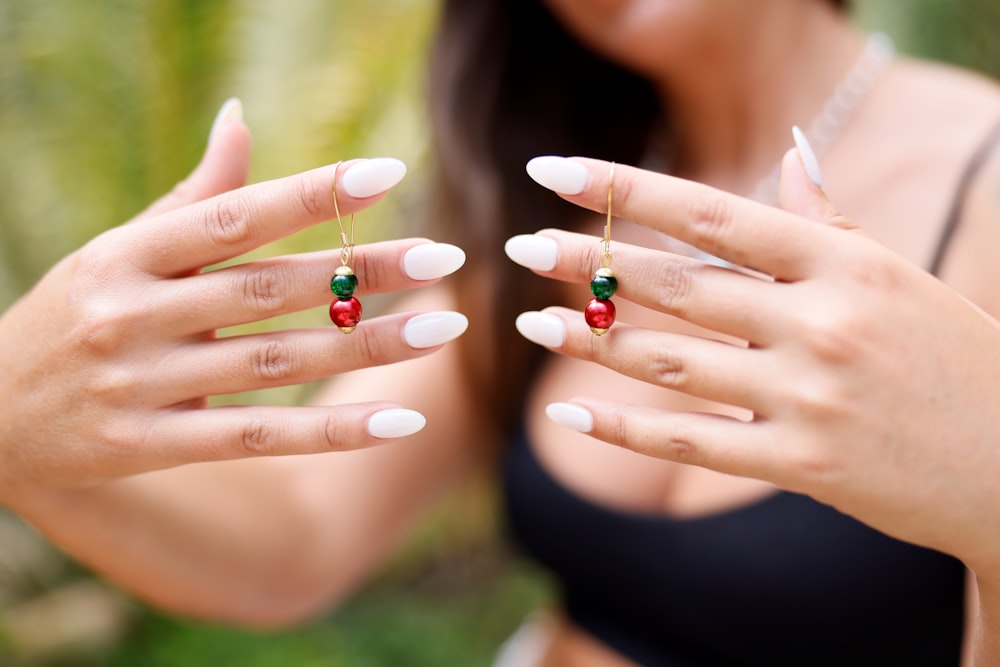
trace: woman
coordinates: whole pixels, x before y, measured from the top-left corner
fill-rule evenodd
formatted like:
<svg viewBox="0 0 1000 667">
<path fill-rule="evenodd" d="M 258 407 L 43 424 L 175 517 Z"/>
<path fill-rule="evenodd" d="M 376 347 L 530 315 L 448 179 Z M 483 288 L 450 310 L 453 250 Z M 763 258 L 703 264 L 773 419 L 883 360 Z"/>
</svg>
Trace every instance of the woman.
<svg viewBox="0 0 1000 667">
<path fill-rule="evenodd" d="M 945 69 L 901 60 L 886 62 L 881 50 L 849 27 L 836 2 L 577 2 L 550 0 L 544 3 L 448 3 L 438 47 L 435 105 L 442 167 L 442 199 L 470 233 L 454 241 L 471 253 L 460 308 L 476 323 L 490 321 L 496 356 L 490 369 L 479 360 L 484 400 L 505 407 L 498 429 L 513 433 L 505 459 L 505 485 L 513 530 L 530 552 L 553 570 L 565 594 L 562 613 L 549 625 L 545 664 L 584 664 L 597 654 L 608 665 L 624 657 L 645 664 L 955 664 L 961 649 L 964 568 L 957 561 L 886 538 L 807 498 L 776 491 L 772 483 L 815 491 L 799 477 L 757 474 L 769 482 L 636 457 L 560 428 L 545 418 L 545 406 L 577 396 L 669 412 L 712 412 L 745 421 L 754 403 L 675 393 L 668 358 L 644 373 L 660 348 L 634 342 L 617 357 L 601 355 L 617 338 L 594 338 L 579 320 L 567 355 L 594 359 L 658 382 L 638 383 L 565 358 L 540 360 L 510 341 L 509 323 L 521 310 L 561 303 L 578 312 L 590 296 L 584 287 L 540 284 L 528 274 L 494 279 L 498 270 L 479 259 L 511 234 L 554 225 L 587 232 L 592 241 L 585 253 L 577 239 L 556 276 L 588 281 L 597 267 L 602 219 L 581 217 L 525 185 L 521 166 L 535 154 L 584 155 L 649 166 L 774 205 L 765 183 L 789 144 L 789 127 L 819 117 L 827 190 L 862 228 L 907 260 L 937 273 L 994 313 L 1000 306 L 979 253 L 990 246 L 966 236 L 986 227 L 990 217 L 976 219 L 960 205 L 979 195 L 967 186 L 1000 118 L 1000 99 L 993 84 Z M 617 320 L 648 330 L 712 335 L 662 313 L 620 301 Z M 648 229 L 615 223 L 614 240 L 656 250 L 665 248 L 663 237 Z M 822 111 L 845 81 L 857 91 L 824 124 Z M 609 408 L 593 415 L 597 436 L 621 442 L 609 421 L 616 413 Z M 585 193 L 590 208 L 606 207 L 606 172 Z M 670 289 L 651 260 L 631 280 Z M 488 318 L 475 307 L 486 289 L 493 290 Z M 650 191 L 631 192 L 625 179 L 615 193 L 623 202 Z M 771 375 L 775 393 L 799 385 Z M 658 421 L 635 447 L 651 449 Z M 629 271 L 628 256 L 615 256 L 615 272 Z M 536 326 L 538 317 L 521 318 L 522 331 Z M 864 514 L 864 505 L 843 503 L 843 508 Z M 896 483 L 863 478 L 888 490 Z M 725 361 L 710 370 L 725 375 Z M 658 213 L 645 211 L 649 227 Z M 729 467 L 745 475 L 756 469 Z"/>
<path fill-rule="evenodd" d="M 78 557 L 157 604 L 202 616 L 262 624 L 289 622 L 347 595 L 380 561 L 425 507 L 486 457 L 502 456 L 513 528 L 565 584 L 565 607 L 542 624 L 541 665 L 957 663 L 962 641 L 963 566 L 948 556 L 892 540 L 802 496 L 777 492 L 771 484 L 640 457 L 570 433 L 545 418 L 545 406 L 590 389 L 621 402 L 671 410 L 707 410 L 744 418 L 748 412 L 665 390 L 568 357 L 544 357 L 510 328 L 517 313 L 559 302 L 577 308 L 589 298 L 584 289 L 540 281 L 497 256 L 505 237 L 555 224 L 597 234 L 601 226 L 527 181 L 522 165 L 538 153 L 581 154 L 651 165 L 740 194 L 751 194 L 783 154 L 789 126 L 812 117 L 865 51 L 863 38 L 824 0 L 673 2 L 551 3 L 454 1 L 446 5 L 433 71 L 440 166 L 438 212 L 473 259 L 461 284 L 421 290 L 406 305 L 416 310 L 462 310 L 470 315 L 469 343 L 398 364 L 342 373 L 316 399 L 325 406 L 377 399 L 413 408 L 428 417 L 426 427 L 398 443 L 348 453 L 204 464 L 112 480 L 90 488 L 53 490 L 25 484 L 12 505 Z M 910 261 L 926 265 L 939 243 L 958 179 L 1000 113 L 994 88 L 967 76 L 899 61 L 884 70 L 822 158 L 828 189 L 861 226 Z M 619 323 L 665 331 L 701 332 L 661 313 L 620 301 Z M 662 249 L 665 239 L 642 226 L 615 225 L 614 241 Z M 972 282 L 958 285 L 988 306 L 989 291 Z M 948 249 L 948 266 L 962 266 L 957 243 Z M 615 196 L 627 206 L 631 193 L 620 186 Z"/>
</svg>

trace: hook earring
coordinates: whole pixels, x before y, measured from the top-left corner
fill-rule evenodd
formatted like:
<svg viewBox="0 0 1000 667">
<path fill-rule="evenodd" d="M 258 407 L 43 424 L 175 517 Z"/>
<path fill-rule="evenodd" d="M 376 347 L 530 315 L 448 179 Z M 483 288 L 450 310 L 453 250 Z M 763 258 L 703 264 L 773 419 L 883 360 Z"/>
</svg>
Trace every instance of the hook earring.
<svg viewBox="0 0 1000 667">
<path fill-rule="evenodd" d="M 358 284 L 358 280 L 352 267 L 354 246 L 354 213 L 351 217 L 349 234 L 345 229 L 337 200 L 336 177 L 340 167 L 339 162 L 335 169 L 333 192 L 333 201 L 342 244 L 340 255 L 341 266 L 337 267 L 330 281 L 330 288 L 336 298 L 330 304 L 329 315 L 332 322 L 345 334 L 352 332 L 361 320 L 362 308 L 360 301 L 353 296 Z"/>
<path fill-rule="evenodd" d="M 594 298 L 589 301 L 584 312 L 586 322 L 590 326 L 592 333 L 598 336 L 605 334 L 615 321 L 616 313 L 615 305 L 610 299 L 616 291 L 618 286 L 618 281 L 610 267 L 612 258 L 610 250 L 614 175 L 615 164 L 612 162 L 610 167 L 607 200 L 607 215 L 602 243 L 601 264 L 590 281 L 590 288 Z"/>
</svg>

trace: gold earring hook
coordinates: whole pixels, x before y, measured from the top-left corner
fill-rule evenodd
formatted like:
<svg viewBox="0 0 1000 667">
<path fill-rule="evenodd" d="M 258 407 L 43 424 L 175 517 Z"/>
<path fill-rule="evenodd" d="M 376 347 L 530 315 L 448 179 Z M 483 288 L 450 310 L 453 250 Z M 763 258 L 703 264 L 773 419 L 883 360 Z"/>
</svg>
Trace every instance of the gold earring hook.
<svg viewBox="0 0 1000 667">
<path fill-rule="evenodd" d="M 335 166 L 335 171 L 332 191 L 333 195 L 333 201 L 342 244 L 340 259 L 343 266 L 350 266 L 353 262 L 354 240 L 354 231 L 355 215 L 351 213 L 350 230 L 349 235 L 345 230 L 339 208 L 337 197 L 337 176 L 342 163 L 338 162 Z"/>
<path fill-rule="evenodd" d="M 604 268 L 610 268 L 612 256 L 610 251 L 613 193 L 615 163 L 611 162 L 610 166 L 607 199 L 607 215 L 604 229 L 603 248 L 601 259 L 601 266 Z"/>
</svg>

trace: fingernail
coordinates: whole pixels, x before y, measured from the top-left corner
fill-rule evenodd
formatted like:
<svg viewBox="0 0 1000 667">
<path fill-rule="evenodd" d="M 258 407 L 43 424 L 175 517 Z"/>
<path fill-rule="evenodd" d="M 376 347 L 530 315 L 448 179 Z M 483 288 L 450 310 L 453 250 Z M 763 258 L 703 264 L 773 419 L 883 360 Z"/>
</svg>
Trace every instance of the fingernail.
<svg viewBox="0 0 1000 667">
<path fill-rule="evenodd" d="M 414 316 L 407 321 L 403 329 L 403 339 L 411 347 L 421 349 L 437 346 L 452 340 L 463 334 L 469 325 L 466 317 L 460 313 L 451 311 L 438 311 Z"/>
<path fill-rule="evenodd" d="M 466 256 L 462 249 L 454 245 L 441 243 L 427 243 L 412 247 L 403 256 L 403 270 L 408 277 L 414 280 L 426 280 L 438 278 L 448 275 L 456 271 L 464 265 Z"/>
<path fill-rule="evenodd" d="M 515 325 L 520 334 L 532 342 L 547 347 L 561 347 L 565 341 L 566 331 L 564 322 L 556 316 L 536 311 L 529 311 L 520 314 L 516 319 Z"/>
<path fill-rule="evenodd" d="M 233 97 L 225 101 L 217 113 L 211 128 L 208 141 L 210 145 L 217 136 L 222 127 L 230 123 L 243 121 L 243 107 L 241 101 L 237 98 Z"/>
<path fill-rule="evenodd" d="M 524 234 L 511 237 L 506 242 L 504 248 L 506 254 L 511 260 L 520 265 L 530 269 L 542 271 L 549 271 L 555 268 L 557 259 L 558 247 L 554 239 L 533 234 Z"/>
<path fill-rule="evenodd" d="M 352 164 L 343 174 L 341 180 L 341 185 L 345 193 L 356 198 L 367 198 L 385 191 L 400 182 L 406 174 L 406 164 L 399 160 L 394 158 L 375 158 L 358 161 Z"/>
<path fill-rule="evenodd" d="M 568 403 L 555 402 L 547 405 L 545 411 L 548 418 L 559 425 L 584 433 L 590 433 L 593 429 L 593 416 L 590 411 L 577 405 Z"/>
<path fill-rule="evenodd" d="M 426 423 L 426 419 L 421 413 L 408 409 L 394 408 L 375 412 L 367 420 L 367 432 L 373 437 L 386 439 L 391 438 L 399 438 L 413 434 L 423 429 Z"/>
<path fill-rule="evenodd" d="M 806 172 L 811 182 L 819 188 L 822 188 L 822 179 L 818 159 L 808 139 L 798 126 L 793 126 L 792 131 L 795 144 Z"/>
<path fill-rule="evenodd" d="M 558 193 L 569 195 L 575 195 L 581 193 L 585 188 L 589 179 L 589 173 L 584 165 L 566 158 L 555 156 L 541 156 L 531 159 L 526 165 L 526 171 L 531 178 L 541 185 Z"/>
</svg>

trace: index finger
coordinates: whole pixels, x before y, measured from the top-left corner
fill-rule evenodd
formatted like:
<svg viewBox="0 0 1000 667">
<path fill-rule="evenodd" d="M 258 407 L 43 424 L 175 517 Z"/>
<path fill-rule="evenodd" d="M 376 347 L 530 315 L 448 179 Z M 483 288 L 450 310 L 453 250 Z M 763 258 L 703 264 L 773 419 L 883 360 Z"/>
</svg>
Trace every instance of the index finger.
<svg viewBox="0 0 1000 667">
<path fill-rule="evenodd" d="M 613 214 L 663 232 L 734 264 L 764 272 L 780 280 L 798 280 L 814 272 L 817 264 L 824 262 L 832 230 L 821 225 L 807 224 L 796 215 L 701 184 L 620 164 L 614 165 L 613 183 L 611 177 L 611 163 L 590 158 L 543 156 L 529 161 L 528 172 L 536 182 L 552 190 L 568 201 L 597 212 L 606 213 L 610 199 Z"/>
<path fill-rule="evenodd" d="M 401 161 L 389 158 L 355 160 L 322 167 L 291 176 L 244 187 L 180 209 L 116 229 L 118 248 L 136 267 L 153 275 L 168 277 L 180 275 L 232 258 L 317 223 L 351 215 L 378 201 L 385 192 L 403 178 L 407 169 Z"/>
</svg>

